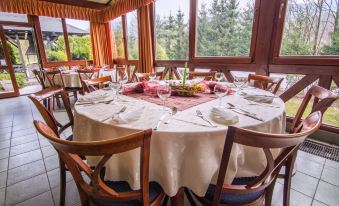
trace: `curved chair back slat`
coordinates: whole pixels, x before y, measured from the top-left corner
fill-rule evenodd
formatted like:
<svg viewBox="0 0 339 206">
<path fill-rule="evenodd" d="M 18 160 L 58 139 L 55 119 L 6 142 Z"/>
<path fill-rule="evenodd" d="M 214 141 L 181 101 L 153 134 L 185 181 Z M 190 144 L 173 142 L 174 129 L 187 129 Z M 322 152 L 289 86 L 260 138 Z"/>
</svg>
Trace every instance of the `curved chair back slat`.
<svg viewBox="0 0 339 206">
<path fill-rule="evenodd" d="M 254 86 L 267 91 L 270 91 L 274 94 L 276 94 L 284 78 L 274 77 L 265 76 L 263 75 L 249 74 L 248 78 L 248 82 L 250 83 L 253 82 L 254 84 Z"/>
</svg>

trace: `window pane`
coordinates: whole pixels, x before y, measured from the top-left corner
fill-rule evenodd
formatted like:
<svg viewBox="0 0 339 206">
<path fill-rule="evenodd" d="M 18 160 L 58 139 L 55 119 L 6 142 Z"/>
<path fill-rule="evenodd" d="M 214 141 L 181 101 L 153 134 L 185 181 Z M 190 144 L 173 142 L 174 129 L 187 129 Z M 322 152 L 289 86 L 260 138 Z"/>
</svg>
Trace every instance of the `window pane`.
<svg viewBox="0 0 339 206">
<path fill-rule="evenodd" d="M 112 43 L 112 49 L 115 49 L 115 53 L 117 56 L 117 58 L 125 58 L 124 53 L 124 49 L 123 32 L 122 19 L 121 17 L 110 21 L 110 28 L 111 34 L 114 34 L 114 39 L 111 39 Z"/>
<path fill-rule="evenodd" d="M 336 19 L 338 14 L 337 12 L 338 6 L 337 0 L 324 0 L 320 1 L 316 0 L 289 0 L 287 7 L 280 55 L 339 55 L 339 23 Z"/>
<path fill-rule="evenodd" d="M 133 60 L 137 60 L 138 58 L 138 28 L 137 15 L 137 11 L 132 11 L 134 12 L 130 12 L 126 15 L 127 21 L 127 25 L 128 51 L 128 59 Z"/>
<path fill-rule="evenodd" d="M 155 4 L 156 32 L 156 59 L 161 60 L 184 60 L 188 59 L 189 43 L 188 18 L 189 20 L 189 0 L 174 0 L 170 1 L 166 0 L 158 0 Z"/>
<path fill-rule="evenodd" d="M 198 56 L 249 56 L 251 41 L 254 12 L 255 0 L 233 0 L 229 1 L 219 0 L 198 0 L 197 23 L 197 31 L 196 54 Z"/>
<path fill-rule="evenodd" d="M 65 47 L 65 43 L 62 25 L 62 20 L 59 18 L 43 17 L 39 17 L 40 21 L 41 28 L 44 45 L 45 50 L 47 59 L 49 61 L 66 61 L 67 57 Z"/>
<path fill-rule="evenodd" d="M 15 22 L 23 22 L 27 23 L 28 21 L 27 15 L 25 14 L 10 13 L 4 12 L 0 12 L 0 21 Z"/>
<path fill-rule="evenodd" d="M 93 58 L 91 41 L 90 34 L 90 25 L 89 21 L 80 20 L 66 19 L 67 30 L 68 34 L 68 38 L 70 47 L 71 57 L 72 60 L 92 60 Z"/>
</svg>

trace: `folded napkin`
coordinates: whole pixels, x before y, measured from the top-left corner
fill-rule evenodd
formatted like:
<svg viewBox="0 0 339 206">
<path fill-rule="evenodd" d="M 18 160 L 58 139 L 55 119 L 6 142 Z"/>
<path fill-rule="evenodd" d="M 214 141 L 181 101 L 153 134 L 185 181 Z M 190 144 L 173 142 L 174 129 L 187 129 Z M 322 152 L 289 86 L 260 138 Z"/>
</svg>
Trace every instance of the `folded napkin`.
<svg viewBox="0 0 339 206">
<path fill-rule="evenodd" d="M 239 118 L 235 113 L 230 110 L 228 110 L 218 107 L 213 107 L 210 114 L 211 119 L 216 122 L 222 124 L 226 124 L 226 125 L 238 123 L 239 122 Z"/>
<path fill-rule="evenodd" d="M 106 99 L 109 95 L 106 93 L 92 93 L 88 94 L 84 96 L 80 96 L 78 99 L 77 103 L 83 103 L 87 102 L 89 103 L 97 101 L 102 101 Z"/>
<path fill-rule="evenodd" d="M 244 98 L 244 99 L 260 103 L 264 103 L 271 104 L 273 101 L 275 97 L 274 95 L 255 94 L 250 94 L 243 92 L 241 94 Z"/>
<path fill-rule="evenodd" d="M 112 122 L 119 124 L 126 124 L 133 121 L 137 120 L 142 115 L 144 108 L 145 107 L 140 107 L 135 109 L 127 111 L 126 111 L 117 115 L 114 115 L 112 118 Z"/>
</svg>

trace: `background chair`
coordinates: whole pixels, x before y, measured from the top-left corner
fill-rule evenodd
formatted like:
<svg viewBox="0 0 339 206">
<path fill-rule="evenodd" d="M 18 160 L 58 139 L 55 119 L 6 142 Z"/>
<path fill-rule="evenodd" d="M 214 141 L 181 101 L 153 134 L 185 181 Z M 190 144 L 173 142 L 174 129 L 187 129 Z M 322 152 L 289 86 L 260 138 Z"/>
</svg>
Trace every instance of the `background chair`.
<svg viewBox="0 0 339 206">
<path fill-rule="evenodd" d="M 215 79 L 215 77 L 216 71 L 211 71 L 209 72 L 189 72 L 188 75 L 188 79 L 192 80 L 193 79 L 198 77 L 202 77 L 205 79 L 203 80 L 210 81 L 214 81 Z"/>
<path fill-rule="evenodd" d="M 57 151 L 59 156 L 66 164 L 75 180 L 79 192 L 82 205 L 138 205 L 153 206 L 160 205 L 165 196 L 161 186 L 154 182 L 149 183 L 149 166 L 150 144 L 152 131 L 148 130 L 139 132 L 126 136 L 110 140 L 93 142 L 70 142 L 60 139 L 56 133 L 50 127 L 36 120 L 34 122 L 35 126 L 40 133 L 47 138 Z M 140 180 L 141 190 L 131 190 L 127 182 L 117 181 L 104 181 L 102 173 L 105 163 L 114 155 L 135 149 L 140 147 L 140 173 L 141 175 Z M 102 157 L 94 169 L 81 160 L 80 156 L 97 156 Z M 84 172 L 90 180 L 90 183 L 84 179 L 81 172 Z"/>
<path fill-rule="evenodd" d="M 284 78 L 275 77 L 263 76 L 264 75 L 249 74 L 248 77 L 248 83 L 254 82 L 254 86 L 267 91 L 271 91 L 274 94 L 276 94 Z"/>
<path fill-rule="evenodd" d="M 41 85 L 42 89 L 45 89 L 46 88 L 44 79 L 45 79 L 42 71 L 35 69 L 32 70 L 33 74 L 37 80 L 40 85 Z"/>
<path fill-rule="evenodd" d="M 86 80 L 90 80 L 94 78 L 99 78 L 99 76 L 100 68 L 94 68 L 88 69 L 90 68 L 86 68 L 82 69 L 78 69 L 77 72 L 78 73 L 82 88 L 82 93 L 84 93 L 84 85 L 82 83 Z"/>
<path fill-rule="evenodd" d="M 150 80 L 150 73 L 140 73 L 136 72 L 134 75 L 134 77 L 137 82 L 148 81 Z M 162 80 L 163 78 L 163 72 L 155 72 L 156 76 L 156 77 L 158 80 Z"/>
<path fill-rule="evenodd" d="M 112 80 L 111 76 L 104 76 L 106 77 L 102 77 L 89 80 L 82 80 L 82 83 L 84 92 L 89 93 L 90 93 L 99 89 L 105 88 L 109 84 L 107 83 L 112 82 Z"/>
<path fill-rule="evenodd" d="M 210 185 L 206 194 L 205 197 L 195 197 L 204 205 L 211 205 L 216 206 L 221 204 L 232 205 L 263 205 L 264 201 L 266 206 L 272 205 L 271 204 L 274 186 L 278 175 L 281 168 L 285 162 L 305 139 L 308 136 L 317 131 L 321 124 L 322 116 L 321 112 L 315 112 L 306 118 L 303 122 L 299 132 L 294 134 L 272 134 L 257 132 L 230 126 L 227 133 L 216 185 Z M 234 143 L 257 148 L 262 150 L 265 155 L 267 161 L 267 165 L 264 171 L 257 177 L 253 177 L 235 178 L 232 184 L 224 184 L 224 181 L 228 165 L 232 149 Z M 270 149 L 282 149 L 278 157 L 274 159 Z M 196 205 L 187 189 L 186 192 L 187 195 L 192 204 Z M 284 191 L 284 196 L 289 198 L 290 184 L 288 189 Z M 288 202 L 284 202 L 284 205 L 288 205 Z M 288 164 L 288 168 L 292 165 Z"/>
</svg>

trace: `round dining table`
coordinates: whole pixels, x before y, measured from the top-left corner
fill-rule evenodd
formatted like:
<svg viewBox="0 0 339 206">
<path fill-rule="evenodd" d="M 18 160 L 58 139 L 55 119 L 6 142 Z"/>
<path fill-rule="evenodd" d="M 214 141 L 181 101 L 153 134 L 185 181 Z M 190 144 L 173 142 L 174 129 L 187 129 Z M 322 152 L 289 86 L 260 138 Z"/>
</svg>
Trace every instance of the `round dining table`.
<svg viewBox="0 0 339 206">
<path fill-rule="evenodd" d="M 153 130 L 151 139 L 150 168 L 149 180 L 158 182 L 169 196 L 175 196 L 181 187 L 187 187 L 200 196 L 204 196 L 210 183 L 215 183 L 217 177 L 227 131 L 228 125 L 213 122 L 218 127 L 213 127 L 195 114 L 198 109 L 211 121 L 211 109 L 219 104 L 218 98 L 211 100 L 178 112 L 169 118 L 168 124 L 161 123 L 157 130 Z M 74 108 L 74 141 L 98 141 L 116 138 L 139 131 L 155 127 L 161 117 L 165 112 L 162 106 L 151 102 L 125 95 L 116 98 L 113 91 L 105 90 L 98 90 L 86 96 L 104 95 L 111 101 L 92 104 L 76 104 Z M 236 94 L 223 97 L 222 104 L 231 103 L 237 107 L 255 114 L 263 120 L 262 121 L 237 113 L 240 121 L 232 126 L 270 133 L 284 133 L 286 125 L 285 109 L 284 102 L 278 97 L 274 98 L 272 104 L 253 104 L 246 100 L 240 95 Z M 224 183 L 231 183 L 235 177 L 246 177 L 259 175 L 264 169 L 266 165 L 266 159 L 262 150 L 242 145 L 234 144 Z M 106 164 L 105 179 L 115 181 L 127 181 L 132 189 L 140 189 L 140 149 L 114 155 Z M 126 112 L 133 111 L 136 117 L 129 121 L 112 121 L 112 116 L 121 110 L 126 105 Z M 274 95 L 268 92 L 253 88 L 247 89 L 265 95 Z M 87 157 L 88 163 L 95 165 L 98 157 Z M 280 150 L 272 150 L 273 154 L 277 156 Z"/>
</svg>

